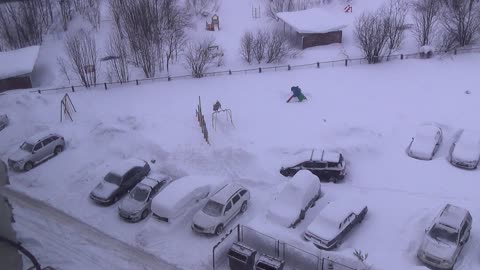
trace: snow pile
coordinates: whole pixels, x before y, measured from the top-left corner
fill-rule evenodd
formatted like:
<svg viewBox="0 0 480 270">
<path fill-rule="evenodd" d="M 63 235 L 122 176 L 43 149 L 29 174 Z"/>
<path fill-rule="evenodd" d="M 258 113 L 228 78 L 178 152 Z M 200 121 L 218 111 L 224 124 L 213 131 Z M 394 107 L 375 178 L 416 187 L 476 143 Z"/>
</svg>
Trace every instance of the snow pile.
<svg viewBox="0 0 480 270">
<path fill-rule="evenodd" d="M 291 178 L 287 184 L 279 194 L 268 210 L 267 217 L 271 220 L 285 227 L 290 227 L 299 217 L 301 212 L 314 198 L 320 194 L 320 183 L 317 177 L 309 171 L 303 170 L 297 173 L 293 178 Z"/>
<path fill-rule="evenodd" d="M 279 18 L 300 33 L 324 33 L 341 30 L 348 26 L 348 21 L 349 19 L 346 14 L 339 11 L 328 10 L 324 8 L 314 8 L 305 10 L 289 12 L 281 12 L 276 14 L 278 18 Z"/>
<path fill-rule="evenodd" d="M 209 194 L 213 194 L 225 180 L 221 178 L 212 176 L 186 176 L 175 181 L 169 185 L 157 196 L 152 200 L 152 211 L 158 216 L 169 219 L 174 218 L 179 216 L 200 200 L 206 198 Z"/>
<path fill-rule="evenodd" d="M 0 52 L 0 80 L 12 77 L 28 74 L 32 72 L 36 62 L 39 52 L 40 46 L 32 46 L 16 50 Z"/>
</svg>

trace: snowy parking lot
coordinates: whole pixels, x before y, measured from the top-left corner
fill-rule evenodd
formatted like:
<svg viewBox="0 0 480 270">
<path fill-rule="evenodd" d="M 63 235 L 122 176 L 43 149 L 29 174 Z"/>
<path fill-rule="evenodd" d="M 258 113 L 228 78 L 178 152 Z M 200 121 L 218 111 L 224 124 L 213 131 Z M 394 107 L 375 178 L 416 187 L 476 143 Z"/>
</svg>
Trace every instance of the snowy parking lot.
<svg viewBox="0 0 480 270">
<path fill-rule="evenodd" d="M 350 197 L 362 200 L 369 209 L 364 221 L 351 232 L 335 252 L 350 256 L 355 248 L 369 253 L 368 261 L 375 269 L 400 270 L 420 268 L 416 252 L 426 228 L 445 202 L 468 208 L 473 217 L 472 234 L 457 262 L 455 269 L 469 270 L 480 268 L 480 226 L 477 220 L 480 216 L 480 200 L 477 193 L 479 170 L 468 171 L 451 166 L 446 159 L 454 136 L 460 128 L 479 130 L 477 112 L 480 99 L 478 72 L 479 53 L 426 60 L 413 60 L 369 66 L 292 71 L 146 84 L 142 86 L 120 87 L 106 91 L 96 90 L 77 91 L 69 94 L 77 110 L 71 122 L 59 122 L 60 101 L 65 92 L 42 93 L 14 92 L 0 96 L 0 108 L 9 114 L 10 125 L 0 133 L 0 156 L 4 161 L 28 137 L 41 132 L 57 132 L 66 138 L 66 147 L 64 152 L 27 172 L 11 172 L 12 188 L 49 204 L 115 238 L 139 248 L 183 269 L 211 269 L 211 249 L 220 238 L 196 234 L 190 229 L 192 218 L 201 205 L 186 213 L 172 224 L 167 225 L 151 217 L 136 224 L 126 223 L 117 214 L 118 203 L 110 207 L 100 207 L 90 200 L 89 193 L 116 162 L 130 157 L 157 161 L 151 165 L 152 172 L 164 172 L 176 177 L 187 175 L 215 175 L 239 182 L 251 191 L 249 210 L 229 224 L 227 230 L 240 223 L 316 254 L 322 253 L 303 238 L 303 233 L 319 211 L 330 201 Z M 347 161 L 347 177 L 338 183 L 322 183 L 322 196 L 300 224 L 292 229 L 273 224 L 266 216 L 273 199 L 289 180 L 278 173 L 283 161 L 301 149 L 326 148 L 341 151 Z M 432 161 L 411 159 L 405 152 L 419 124 L 434 122 L 443 129 L 443 142 Z M 232 109 L 234 126 L 221 117 L 215 132 L 211 127 L 211 107 L 218 99 L 224 108 Z M 198 96 L 200 95 L 212 145 L 206 145 L 195 117 Z M 307 97 L 308 102 L 287 104 L 290 93 L 290 86 L 299 85 Z M 44 258 L 51 266 L 61 262 Z"/>
</svg>

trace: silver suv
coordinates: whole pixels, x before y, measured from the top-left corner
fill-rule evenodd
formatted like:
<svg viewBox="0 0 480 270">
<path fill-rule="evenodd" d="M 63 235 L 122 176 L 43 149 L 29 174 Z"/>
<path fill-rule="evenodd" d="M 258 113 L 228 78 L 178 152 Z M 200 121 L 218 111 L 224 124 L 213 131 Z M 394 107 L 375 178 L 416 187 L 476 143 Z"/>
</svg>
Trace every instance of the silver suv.
<svg viewBox="0 0 480 270">
<path fill-rule="evenodd" d="M 453 269 L 456 260 L 464 245 L 468 241 L 472 224 L 472 217 L 468 210 L 453 205 L 447 204 L 442 210 L 438 216 L 434 219 L 433 223 L 429 228 L 425 230 L 425 235 L 423 240 L 417 253 L 418 257 L 425 265 L 439 269 Z"/>
<path fill-rule="evenodd" d="M 226 185 L 213 195 L 202 209 L 194 216 L 193 220 L 192 229 L 197 232 L 209 234 L 214 234 L 218 235 L 222 233 L 226 225 L 240 213 L 244 213 L 247 209 L 250 196 L 249 191 L 239 184 L 231 183 Z"/>
<path fill-rule="evenodd" d="M 30 138 L 25 141 L 20 147 L 8 160 L 8 164 L 12 169 L 17 170 L 23 170 L 27 171 L 31 170 L 34 166 L 49 158 L 58 154 L 64 150 L 65 146 L 65 141 L 63 137 L 57 134 L 50 134 L 46 135 L 38 135 Z"/>
</svg>

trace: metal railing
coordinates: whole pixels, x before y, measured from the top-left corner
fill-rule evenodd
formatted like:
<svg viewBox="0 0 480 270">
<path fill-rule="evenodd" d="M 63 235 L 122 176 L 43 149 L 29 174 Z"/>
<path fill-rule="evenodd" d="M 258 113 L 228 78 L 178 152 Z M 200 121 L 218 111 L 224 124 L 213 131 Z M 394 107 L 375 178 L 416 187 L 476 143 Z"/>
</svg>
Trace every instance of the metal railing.
<svg viewBox="0 0 480 270">
<path fill-rule="evenodd" d="M 216 71 L 204 73 L 202 77 L 228 76 L 238 74 L 242 74 L 261 73 L 273 71 L 286 71 L 310 68 L 338 67 L 341 66 L 347 67 L 354 64 L 368 64 L 368 57 L 360 58 L 346 59 L 318 62 L 294 65 L 283 65 L 263 67 L 245 69 Z M 87 89 L 96 89 L 103 88 L 104 90 L 108 90 L 109 86 L 122 85 L 140 85 L 146 82 L 165 81 L 169 81 L 183 79 L 195 79 L 196 77 L 192 75 L 180 75 L 176 76 L 166 76 L 131 80 L 124 82 L 102 82 L 86 88 L 84 85 L 75 85 L 46 89 L 28 90 L 31 92 L 35 92 L 40 93 L 44 92 L 65 90 L 74 92 L 78 90 Z M 379 62 L 386 62 L 398 60 L 415 59 L 422 58 L 422 53 L 410 53 L 408 54 L 398 54 L 380 57 Z M 433 53 L 437 55 L 452 54 L 454 55 L 467 53 L 480 52 L 480 47 L 475 47 L 473 48 L 459 48 L 450 50 L 438 51 Z"/>
</svg>

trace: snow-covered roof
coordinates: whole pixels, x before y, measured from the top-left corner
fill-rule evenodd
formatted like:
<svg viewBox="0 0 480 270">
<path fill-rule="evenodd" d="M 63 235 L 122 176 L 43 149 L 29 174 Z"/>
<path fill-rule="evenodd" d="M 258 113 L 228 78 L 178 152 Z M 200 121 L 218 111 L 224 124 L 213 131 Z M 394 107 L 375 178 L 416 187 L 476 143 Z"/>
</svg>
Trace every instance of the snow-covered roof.
<svg viewBox="0 0 480 270">
<path fill-rule="evenodd" d="M 31 46 L 16 50 L 0 52 L 0 80 L 3 79 L 14 77 L 31 73 L 32 72 L 38 57 L 40 46 Z"/>
<path fill-rule="evenodd" d="M 222 204 L 226 203 L 226 202 L 234 193 L 243 188 L 244 187 L 236 183 L 229 183 L 222 188 L 216 193 L 211 197 L 211 200 L 218 202 Z"/>
<path fill-rule="evenodd" d="M 311 224 L 309 225 L 307 230 L 312 233 L 323 239 L 328 240 L 332 240 L 337 234 L 340 229 L 340 224 L 352 213 L 359 214 L 367 206 L 359 200 L 351 199 L 343 199 L 330 202 L 326 207 L 321 210 L 321 211 Z"/>
<path fill-rule="evenodd" d="M 432 125 L 423 125 L 419 127 L 416 133 L 416 138 L 434 138 L 436 134 L 436 133 L 441 129 L 436 126 Z"/>
<path fill-rule="evenodd" d="M 340 158 L 340 153 L 336 151 L 325 150 L 319 149 L 309 149 L 298 152 L 292 156 L 288 156 L 285 160 L 282 161 L 282 166 L 286 167 L 293 166 L 297 165 L 303 162 L 310 160 L 324 161 L 329 162 L 335 162 L 333 163 L 339 162 Z M 313 150 L 313 155 L 311 154 Z"/>
<path fill-rule="evenodd" d="M 306 34 L 320 33 L 324 33 L 341 30 L 348 26 L 348 17 L 342 12 L 338 11 L 334 11 L 323 8 L 313 8 L 305 10 L 289 12 L 281 12 L 276 14 L 278 18 L 289 25 L 298 32 Z"/>
<path fill-rule="evenodd" d="M 212 176 L 187 176 L 176 180 L 163 189 L 159 196 L 156 196 L 152 202 L 152 211 L 158 215 L 158 216 L 170 218 L 176 217 L 190 206 L 189 204 L 193 198 L 197 198 L 202 195 L 206 196 L 219 185 L 225 181 L 224 179 Z"/>
<path fill-rule="evenodd" d="M 48 132 L 40 132 L 36 134 L 31 136 L 32 137 L 27 138 L 26 141 L 27 142 L 31 144 L 35 144 L 39 141 L 50 135 L 54 135 L 61 136 L 59 135 L 54 133 Z"/>
<path fill-rule="evenodd" d="M 145 161 L 138 159 L 134 158 L 130 158 L 130 159 L 123 160 L 115 164 L 110 171 L 112 171 L 110 172 L 119 176 L 123 176 L 126 172 L 134 167 L 142 167 L 145 165 Z"/>
</svg>

